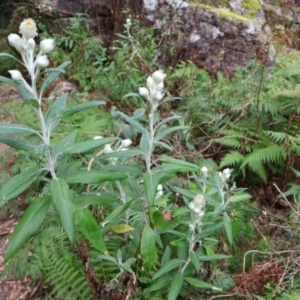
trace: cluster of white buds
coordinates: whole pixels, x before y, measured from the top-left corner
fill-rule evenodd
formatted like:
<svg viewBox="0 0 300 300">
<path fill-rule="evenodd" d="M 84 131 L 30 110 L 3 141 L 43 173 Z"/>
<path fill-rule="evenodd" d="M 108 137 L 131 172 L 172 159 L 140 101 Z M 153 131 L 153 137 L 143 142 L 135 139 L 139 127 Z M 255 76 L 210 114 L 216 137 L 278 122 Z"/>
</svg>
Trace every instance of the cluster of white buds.
<svg viewBox="0 0 300 300">
<path fill-rule="evenodd" d="M 230 177 L 233 170 L 234 169 L 225 168 L 227 169 L 225 169 L 221 172 L 219 172 L 219 175 L 223 183 L 224 183 L 228 180 L 229 180 Z"/>
<path fill-rule="evenodd" d="M 104 146 L 103 153 L 106 154 L 122 151 L 124 151 L 128 150 L 128 148 L 132 143 L 133 142 L 129 139 L 123 139 L 121 142 L 120 146 L 117 149 L 113 150 L 110 144 L 107 144 Z M 116 165 L 118 158 L 114 157 L 110 157 L 109 160 L 111 164 Z M 99 139 L 104 138 L 101 136 L 95 136 L 94 139 Z"/>
<path fill-rule="evenodd" d="M 162 197 L 163 195 L 163 187 L 160 183 L 157 187 L 156 198 L 155 196 L 156 199 Z"/>
<path fill-rule="evenodd" d="M 127 30 L 129 30 L 131 26 L 132 25 L 131 20 L 132 19 L 128 18 L 127 17 L 126 22 L 124 25 Z"/>
<path fill-rule="evenodd" d="M 166 76 L 162 70 L 157 70 L 159 71 L 155 71 L 152 75 L 147 78 L 147 86 L 148 88 L 143 87 L 139 87 L 139 94 L 145 98 L 152 104 L 154 104 L 161 100 L 164 96 L 163 90 L 164 86 L 164 79 Z"/>
<path fill-rule="evenodd" d="M 205 166 L 204 165 L 201 169 L 202 174 L 203 178 L 205 178 L 206 179 L 208 175 L 208 168 Z"/>
<path fill-rule="evenodd" d="M 189 203 L 189 209 L 194 213 L 198 220 L 201 220 L 205 213 L 205 200 L 203 195 L 201 194 L 199 194 L 195 196 L 192 202 Z"/>
<path fill-rule="evenodd" d="M 8 34 L 8 40 L 9 44 L 17 50 L 21 54 L 24 65 L 31 77 L 32 81 L 35 81 L 37 76 L 40 72 L 40 70 L 49 67 L 49 62 L 48 58 L 46 54 L 50 52 L 54 49 L 54 39 L 45 39 L 40 42 L 40 51 L 34 60 L 35 55 L 34 51 L 36 45 L 34 39 L 35 36 L 37 36 L 37 29 L 36 24 L 34 20 L 30 18 L 26 19 L 20 24 L 19 31 L 22 36 L 21 38 L 18 34 Z M 17 81 L 21 81 L 26 87 L 26 88 L 30 88 L 25 82 L 21 73 L 17 70 L 10 70 L 11 78 Z"/>
</svg>

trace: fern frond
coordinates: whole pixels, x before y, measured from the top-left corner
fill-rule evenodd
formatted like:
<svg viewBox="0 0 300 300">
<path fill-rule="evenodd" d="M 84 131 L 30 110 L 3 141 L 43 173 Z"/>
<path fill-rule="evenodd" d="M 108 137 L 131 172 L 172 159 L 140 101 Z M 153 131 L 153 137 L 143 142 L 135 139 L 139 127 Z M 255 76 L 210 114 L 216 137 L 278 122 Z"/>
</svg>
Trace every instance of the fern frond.
<svg viewBox="0 0 300 300">
<path fill-rule="evenodd" d="M 220 165 L 221 168 L 228 166 L 234 166 L 242 164 L 245 158 L 239 151 L 231 151 L 225 155 L 222 159 Z"/>
<path fill-rule="evenodd" d="M 239 149 L 241 148 L 241 143 L 239 139 L 237 138 L 233 138 L 223 137 L 225 138 L 214 139 L 213 141 L 221 145 L 232 148 Z"/>
<path fill-rule="evenodd" d="M 255 173 L 266 183 L 267 181 L 267 176 L 266 171 L 262 163 L 261 162 L 253 161 L 252 162 L 247 164 L 247 166 L 251 171 Z M 241 167 L 241 169 L 245 169 L 246 164 L 245 166 Z"/>
<path fill-rule="evenodd" d="M 285 157 L 285 151 L 284 147 L 281 147 L 277 145 L 271 145 L 266 147 L 258 149 L 254 149 L 253 152 L 246 156 L 246 157 L 241 167 L 243 167 L 242 168 L 255 162 L 263 164 L 264 163 L 280 163 Z"/>
</svg>

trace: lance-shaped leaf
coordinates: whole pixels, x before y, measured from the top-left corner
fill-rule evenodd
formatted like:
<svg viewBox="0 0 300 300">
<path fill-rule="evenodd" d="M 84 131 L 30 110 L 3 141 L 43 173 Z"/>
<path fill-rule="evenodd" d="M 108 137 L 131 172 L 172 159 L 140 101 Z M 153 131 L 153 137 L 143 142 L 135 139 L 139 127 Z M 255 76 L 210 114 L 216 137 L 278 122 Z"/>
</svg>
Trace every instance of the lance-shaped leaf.
<svg viewBox="0 0 300 300">
<path fill-rule="evenodd" d="M 100 170 L 102 171 L 80 171 L 76 173 L 70 174 L 64 178 L 69 183 L 73 183 L 92 184 L 98 184 L 103 182 L 110 181 L 122 180 L 127 178 L 127 174 L 118 173 L 114 172 L 104 171 Z"/>
<path fill-rule="evenodd" d="M 39 136 L 41 135 L 36 131 L 30 127 L 25 125 L 17 124 L 0 124 L 0 134 L 35 134 Z"/>
<path fill-rule="evenodd" d="M 0 208 L 3 204 L 3 203 L 16 197 L 23 192 L 35 181 L 42 171 L 39 167 L 35 167 L 35 168 L 30 169 L 23 172 L 15 176 L 2 186 L 0 190 Z"/>
<path fill-rule="evenodd" d="M 166 163 L 167 164 L 162 166 L 165 171 L 165 167 L 168 171 L 170 168 L 170 171 L 178 169 L 178 172 L 198 172 L 200 168 L 196 165 L 182 160 L 172 158 L 165 155 L 163 155 L 159 157 L 158 160 L 164 163 Z"/>
<path fill-rule="evenodd" d="M 219 288 L 212 285 L 213 284 L 207 283 L 205 282 L 196 278 L 188 277 L 187 277 L 183 279 L 193 286 L 202 289 L 210 289 L 222 291 L 223 290 Z"/>
<path fill-rule="evenodd" d="M 13 80 L 12 79 L 1 76 L 0 77 L 0 82 L 2 82 L 13 85 L 16 85 L 16 82 Z"/>
<path fill-rule="evenodd" d="M 71 108 L 65 110 L 61 112 L 61 118 L 64 118 L 72 115 L 83 110 L 93 107 L 103 105 L 105 105 L 106 102 L 104 101 L 91 101 L 89 102 L 77 105 Z"/>
<path fill-rule="evenodd" d="M 76 142 L 78 135 L 78 130 L 74 130 L 69 134 L 58 141 L 54 146 L 51 151 L 52 157 L 55 157 L 59 155 L 68 147 L 72 145 Z"/>
<path fill-rule="evenodd" d="M 103 236 L 101 232 L 100 226 L 95 219 L 90 211 L 84 208 L 80 207 L 76 211 L 79 216 L 79 227 L 83 234 L 92 245 L 100 252 L 104 254 L 108 254 L 108 253 L 105 242 Z"/>
<path fill-rule="evenodd" d="M 166 136 L 174 132 L 179 130 L 183 130 L 187 128 L 188 127 L 184 126 L 180 125 L 181 126 L 177 126 L 171 127 L 167 129 L 162 132 L 158 133 L 156 137 L 154 138 L 154 142 L 158 142 Z"/>
<path fill-rule="evenodd" d="M 51 201 L 50 197 L 45 196 L 45 197 L 38 198 L 32 201 L 25 211 L 22 217 L 15 228 L 13 233 L 9 240 L 5 254 L 5 262 L 7 262 L 11 257 L 17 253 L 25 242 L 38 230 L 46 215 Z"/>
<path fill-rule="evenodd" d="M 12 59 L 19 63 L 21 62 L 14 56 L 10 54 L 6 53 L 0 53 L 0 57 L 7 57 Z"/>
<path fill-rule="evenodd" d="M 66 153 L 73 154 L 83 153 L 89 151 L 93 149 L 98 148 L 104 145 L 115 141 L 119 139 L 120 138 L 112 137 L 110 138 L 105 138 L 93 140 L 86 141 L 78 143 L 75 143 L 71 145 L 66 147 L 62 153 Z"/>
<path fill-rule="evenodd" d="M 70 191 L 69 187 L 65 181 L 61 179 L 56 179 L 51 181 L 50 185 L 50 189 L 51 197 L 53 203 L 59 216 L 61 223 L 69 238 L 72 244 L 75 242 L 75 236 L 74 213 L 74 209 L 73 200 Z"/>
<path fill-rule="evenodd" d="M 52 83 L 63 73 L 64 73 L 64 69 L 71 63 L 70 61 L 66 61 L 56 68 L 52 69 L 48 69 L 49 75 L 46 77 L 41 86 L 41 93 L 43 93 L 48 86 Z"/>
<path fill-rule="evenodd" d="M 223 217 L 224 224 L 227 237 L 230 244 L 231 245 L 233 245 L 233 241 L 232 228 L 232 221 L 231 219 L 226 212 L 224 212 Z"/>
<path fill-rule="evenodd" d="M 179 272 L 174 275 L 174 276 L 171 283 L 168 295 L 168 300 L 177 300 L 178 298 L 178 296 L 182 288 L 184 277 L 184 275 L 180 272 Z"/>
<path fill-rule="evenodd" d="M 15 138 L 7 136 L 0 136 L 0 142 L 4 143 L 16 149 L 20 150 L 29 151 L 34 149 L 38 146 L 37 145 L 29 142 L 25 140 L 22 140 Z"/>
<path fill-rule="evenodd" d="M 142 124 L 133 118 L 119 111 L 112 113 L 113 116 L 119 116 L 126 120 L 129 124 L 137 130 L 137 131 L 146 135 L 149 135 L 148 131 L 146 130 Z"/>
<path fill-rule="evenodd" d="M 152 173 L 148 173 L 148 172 L 144 174 L 143 179 L 144 177 L 144 182 L 145 192 L 149 205 L 151 206 L 153 205 L 157 190 L 157 187 L 159 183 L 159 176 L 157 175 L 153 175 Z"/>
<path fill-rule="evenodd" d="M 157 257 L 156 240 L 155 232 L 153 230 L 148 224 L 146 224 L 143 230 L 141 241 L 141 257 L 143 261 L 143 266 L 146 272 L 150 272 L 150 271 L 156 262 Z"/>
<path fill-rule="evenodd" d="M 115 220 L 121 215 L 129 208 L 133 201 L 134 200 L 132 200 L 125 203 L 118 207 L 111 213 L 100 223 L 105 224 L 107 223 Z"/>
<path fill-rule="evenodd" d="M 184 262 L 183 260 L 179 259 L 175 258 L 177 259 L 173 259 L 165 263 L 154 275 L 152 279 L 155 280 L 161 277 L 161 276 L 182 265 Z"/>
<path fill-rule="evenodd" d="M 48 111 L 45 117 L 45 123 L 47 127 L 48 129 L 49 127 L 50 132 L 57 126 L 61 119 L 60 113 L 64 110 L 66 106 L 66 102 L 68 97 L 68 94 L 66 93 L 59 97 L 59 99 L 57 99 Z"/>
</svg>

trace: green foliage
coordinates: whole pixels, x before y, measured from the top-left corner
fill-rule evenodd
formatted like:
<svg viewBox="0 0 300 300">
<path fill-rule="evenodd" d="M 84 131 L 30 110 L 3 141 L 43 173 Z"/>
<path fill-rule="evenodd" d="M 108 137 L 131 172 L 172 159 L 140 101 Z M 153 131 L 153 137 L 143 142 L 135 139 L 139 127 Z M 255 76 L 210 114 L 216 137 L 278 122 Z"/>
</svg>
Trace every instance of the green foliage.
<svg viewBox="0 0 300 300">
<path fill-rule="evenodd" d="M 286 163 L 295 155 L 299 154 L 299 93 L 299 72 L 295 67 L 299 59 L 297 55 L 292 58 L 277 62 L 274 67 L 268 68 L 263 66 L 256 62 L 252 62 L 246 67 L 238 69 L 233 78 L 227 78 L 219 74 L 217 80 L 213 81 L 204 71 L 196 70 L 191 63 L 181 63 L 172 76 L 176 85 L 178 81 L 182 86 L 181 93 L 185 96 L 185 100 L 181 108 L 188 117 L 188 121 L 191 125 L 191 142 L 200 146 L 207 144 L 213 145 L 218 144 L 226 151 L 221 160 L 221 167 L 233 166 L 249 180 L 255 177 L 247 175 L 258 175 L 261 181 L 265 182 L 272 173 L 284 170 Z M 182 83 L 182 77 L 185 73 L 191 76 L 189 80 L 185 78 Z M 205 151 L 210 153 L 206 146 Z"/>
</svg>

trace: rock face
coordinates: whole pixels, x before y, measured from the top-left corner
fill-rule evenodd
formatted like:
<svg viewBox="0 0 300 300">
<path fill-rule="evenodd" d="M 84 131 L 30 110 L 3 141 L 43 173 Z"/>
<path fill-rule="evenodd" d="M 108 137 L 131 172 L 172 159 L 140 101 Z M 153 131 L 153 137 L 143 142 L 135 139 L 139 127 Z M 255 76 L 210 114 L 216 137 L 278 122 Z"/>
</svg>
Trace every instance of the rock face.
<svg viewBox="0 0 300 300">
<path fill-rule="evenodd" d="M 178 0 L 112 0 L 40 0 L 40 6 L 52 6 L 54 10 L 67 14 L 88 11 L 93 18 L 97 32 L 111 39 L 113 32 L 124 30 L 116 28 L 116 24 L 122 24 L 119 18 L 126 18 L 129 14 L 130 9 L 134 9 L 146 23 L 156 29 L 157 33 L 162 36 L 162 41 L 168 41 L 174 48 L 175 62 L 184 59 L 189 59 L 195 62 L 199 67 L 207 69 L 212 75 L 220 71 L 229 75 L 234 71 L 237 66 L 244 65 L 252 59 L 259 59 L 267 64 L 271 64 L 276 51 L 272 45 L 274 33 L 281 25 L 285 33 L 288 29 L 294 40 L 289 46 L 297 48 L 297 39 L 299 34 L 300 18 L 298 11 L 300 0 L 267 0 L 263 1 L 257 0 L 206 0 L 204 5 L 201 0 L 188 1 Z M 123 14 L 124 8 L 128 8 L 127 15 Z M 166 66 L 171 64 L 165 61 Z"/>
</svg>

